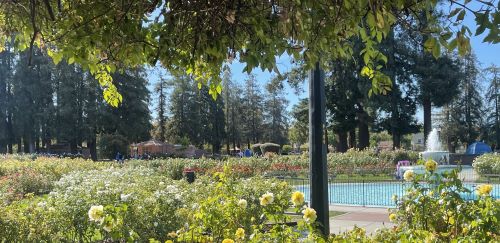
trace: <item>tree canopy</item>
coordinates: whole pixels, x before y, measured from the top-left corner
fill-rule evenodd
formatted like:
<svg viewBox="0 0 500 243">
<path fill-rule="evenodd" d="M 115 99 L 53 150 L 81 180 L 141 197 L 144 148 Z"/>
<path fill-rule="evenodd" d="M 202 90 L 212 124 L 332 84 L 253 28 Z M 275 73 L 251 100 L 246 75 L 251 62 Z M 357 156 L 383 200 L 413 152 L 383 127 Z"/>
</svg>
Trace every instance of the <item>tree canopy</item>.
<svg viewBox="0 0 500 243">
<path fill-rule="evenodd" d="M 210 94 L 215 97 L 222 92 L 220 73 L 223 66 L 235 58 L 246 64 L 245 70 L 249 72 L 256 67 L 271 70 L 277 69 L 275 57 L 286 53 L 310 67 L 319 60 L 325 62 L 333 58 L 352 55 L 353 49 L 349 40 L 352 36 L 359 36 L 363 42 L 361 53 L 364 63 L 361 73 L 372 80 L 372 93 L 384 92 L 390 89 L 390 79 L 380 71 L 388 59 L 378 50 L 375 44 L 381 42 L 388 34 L 393 24 L 399 23 L 403 26 L 410 21 L 426 22 L 419 31 L 428 35 L 424 47 L 437 57 L 443 47 L 450 50 L 457 49 L 462 55 L 470 49 L 469 36 L 484 33 L 483 41 L 490 43 L 499 43 L 500 4 L 493 0 L 483 0 L 458 2 L 453 0 L 445 1 L 451 10 L 442 18 L 449 20 L 446 25 L 438 25 L 439 19 L 432 12 L 437 9 L 438 0 L 391 0 L 387 1 L 363 0 L 332 1 L 326 0 L 222 0 L 218 1 L 148 0 L 144 1 L 124 0 L 78 0 L 74 1 L 56 0 L 0 1 L 0 50 L 10 36 L 15 35 L 15 46 L 21 50 L 27 49 L 34 50 L 33 46 L 44 47 L 56 63 L 65 58 L 69 64 L 77 63 L 92 73 L 103 87 L 105 101 L 116 107 L 122 99 L 109 73 L 128 67 L 159 62 L 169 70 L 184 69 L 201 84 L 208 84 Z M 462 23 L 466 14 L 474 14 L 477 29 L 472 31 Z"/>
</svg>

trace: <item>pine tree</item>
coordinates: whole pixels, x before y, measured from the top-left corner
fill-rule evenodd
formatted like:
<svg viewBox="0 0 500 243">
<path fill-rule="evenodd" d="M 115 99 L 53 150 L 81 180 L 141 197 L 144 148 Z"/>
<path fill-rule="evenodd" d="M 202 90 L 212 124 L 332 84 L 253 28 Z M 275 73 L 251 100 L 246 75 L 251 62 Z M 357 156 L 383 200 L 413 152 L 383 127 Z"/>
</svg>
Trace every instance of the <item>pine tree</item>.
<svg viewBox="0 0 500 243">
<path fill-rule="evenodd" d="M 18 152 L 22 151 L 26 153 L 34 153 L 36 149 L 40 147 L 39 143 L 43 133 L 42 128 L 51 119 L 51 112 L 47 109 L 52 100 L 52 76 L 53 66 L 52 62 L 40 49 L 36 49 L 33 53 L 31 66 L 28 65 L 30 52 L 24 52 L 19 55 L 19 59 L 15 67 L 16 71 L 13 78 L 12 87 L 12 100 L 14 107 L 12 120 L 15 133 L 14 135 L 18 145 Z"/>
<path fill-rule="evenodd" d="M 400 148 L 403 135 L 418 132 L 419 127 L 414 116 L 416 112 L 416 95 L 417 91 L 412 76 L 412 69 L 417 57 L 417 52 L 412 49 L 408 34 L 395 28 L 381 44 L 381 49 L 387 54 L 388 62 L 383 71 L 391 78 L 392 85 L 390 93 L 385 96 L 379 96 L 375 98 L 378 102 L 379 108 L 379 114 L 387 114 L 378 117 L 378 126 L 383 129 L 388 131 L 392 135 L 393 148 Z"/>
<path fill-rule="evenodd" d="M 309 134 L 309 118 L 308 103 L 308 99 L 301 99 L 298 103 L 294 105 L 292 109 L 291 116 L 293 119 L 292 125 L 289 132 L 289 140 L 299 146 L 307 142 Z"/>
<path fill-rule="evenodd" d="M 7 152 L 12 153 L 12 126 L 11 121 L 12 117 L 11 110 L 11 104 L 10 100 L 12 99 L 11 90 L 13 63 L 14 54 L 11 51 L 10 43 L 7 43 L 6 49 L 2 52 L 0 52 L 0 153 L 4 153 Z"/>
<path fill-rule="evenodd" d="M 264 103 L 264 121 L 265 127 L 263 137 L 266 141 L 268 141 L 282 145 L 287 144 L 288 122 L 288 117 L 286 109 L 288 102 L 284 95 L 284 88 L 283 84 L 280 80 L 275 78 L 270 81 L 266 86 L 266 93 Z"/>
<path fill-rule="evenodd" d="M 488 123 L 488 132 L 487 130 L 488 137 L 492 137 L 494 139 L 489 139 L 492 143 L 494 148 L 498 148 L 500 144 L 500 68 L 494 65 L 490 66 L 484 70 L 489 74 L 491 79 L 487 91 L 486 96 L 486 100 L 491 107 L 491 111 L 487 117 Z"/>
<path fill-rule="evenodd" d="M 158 99 L 158 104 L 156 109 L 157 113 L 157 129 L 155 138 L 161 141 L 166 141 L 166 110 L 165 112 L 166 107 L 166 103 L 167 99 L 166 94 L 167 85 L 166 80 L 161 77 L 159 81 L 156 85 L 154 91 L 156 92 L 158 96 L 157 101 Z"/>
<path fill-rule="evenodd" d="M 245 84 L 243 89 L 242 106 L 241 112 L 242 114 L 242 122 L 243 142 L 246 142 L 248 148 L 250 148 L 250 143 L 256 143 L 261 142 L 263 133 L 262 129 L 263 121 L 263 99 L 261 91 L 254 74 L 249 74 L 245 81 Z M 241 143 L 237 145 L 241 148 Z"/>
<path fill-rule="evenodd" d="M 242 139 L 243 115 L 241 111 L 243 108 L 243 101 L 241 96 L 243 91 L 239 84 L 232 80 L 230 68 L 225 68 L 223 76 L 223 88 L 222 94 L 224 98 L 224 105 L 226 125 L 226 149 L 229 154 L 231 145 L 234 148 L 241 143 Z"/>
<path fill-rule="evenodd" d="M 355 129 L 357 125 L 356 122 L 356 105 L 358 100 L 362 95 L 359 91 L 357 85 L 358 83 L 357 70 L 354 62 L 346 60 L 341 60 L 337 61 L 332 61 L 330 65 L 330 72 L 327 73 L 325 92 L 327 97 L 326 102 L 327 117 L 329 126 L 337 136 L 337 152 L 345 152 L 349 147 L 355 146 Z M 348 135 L 350 133 L 350 140 L 348 143 Z"/>
<path fill-rule="evenodd" d="M 484 113 L 482 98 L 479 91 L 480 85 L 478 78 L 479 71 L 475 57 L 473 54 L 468 54 L 463 60 L 463 68 L 456 70 L 457 74 L 460 77 L 459 82 L 459 89 L 460 93 L 445 107 L 445 121 L 443 122 L 442 135 L 448 143 L 449 150 L 453 153 L 460 143 L 465 146 L 470 144 L 478 139 L 482 123 L 482 117 Z"/>
</svg>

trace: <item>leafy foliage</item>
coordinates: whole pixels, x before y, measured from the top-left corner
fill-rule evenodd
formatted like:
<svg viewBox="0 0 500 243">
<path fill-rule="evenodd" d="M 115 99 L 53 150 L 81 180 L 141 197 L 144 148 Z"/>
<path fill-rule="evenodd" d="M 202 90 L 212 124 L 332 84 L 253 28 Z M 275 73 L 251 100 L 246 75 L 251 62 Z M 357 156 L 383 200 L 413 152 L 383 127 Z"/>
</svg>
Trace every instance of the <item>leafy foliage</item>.
<svg viewBox="0 0 500 243">
<path fill-rule="evenodd" d="M 500 174 L 500 156 L 496 154 L 490 154 L 492 153 L 488 154 L 485 154 L 478 157 L 474 159 L 473 164 L 474 169 L 477 173 L 481 175 L 490 174 Z"/>
<path fill-rule="evenodd" d="M 467 13 L 474 14 L 477 27 L 474 34 L 485 34 L 483 41 L 490 43 L 498 43 L 498 7 L 491 2 L 480 1 L 481 9 L 471 9 L 469 0 L 462 4 L 451 0 L 451 12 L 444 17 L 451 22 L 446 26 L 438 26 L 437 18 L 430 13 L 436 8 L 437 1 L 428 0 L 415 3 L 411 1 L 344 1 L 332 5 L 328 2 L 308 0 L 300 1 L 232 1 L 212 2 L 156 1 L 89 1 L 69 2 L 50 0 L 40 4 L 30 1 L 2 3 L 0 14 L 0 31 L 3 44 L 9 33 L 15 33 L 16 46 L 22 50 L 38 45 L 51 50 L 50 54 L 57 62 L 62 59 L 79 64 L 94 75 L 104 89 L 104 95 L 110 104 L 116 105 L 122 100 L 108 74 L 123 65 L 128 67 L 160 61 L 168 69 L 184 68 L 200 82 L 206 83 L 213 98 L 221 93 L 219 74 L 225 62 L 237 57 L 246 65 L 245 70 L 249 72 L 255 67 L 272 70 L 276 67 L 275 57 L 286 53 L 307 63 L 308 67 L 320 60 L 319 56 L 327 57 L 323 61 L 352 54 L 352 47 L 347 39 L 359 35 L 363 42 L 362 53 L 365 65 L 363 74 L 372 79 L 372 88 L 375 93 L 387 91 L 390 83 L 388 78 L 378 71 L 387 60 L 375 45 L 388 35 L 391 26 L 395 23 L 426 16 L 425 32 L 429 32 L 425 47 L 436 56 L 440 54 L 440 48 L 457 49 L 462 55 L 470 49 L 469 36 L 473 34 L 462 22 Z"/>
</svg>

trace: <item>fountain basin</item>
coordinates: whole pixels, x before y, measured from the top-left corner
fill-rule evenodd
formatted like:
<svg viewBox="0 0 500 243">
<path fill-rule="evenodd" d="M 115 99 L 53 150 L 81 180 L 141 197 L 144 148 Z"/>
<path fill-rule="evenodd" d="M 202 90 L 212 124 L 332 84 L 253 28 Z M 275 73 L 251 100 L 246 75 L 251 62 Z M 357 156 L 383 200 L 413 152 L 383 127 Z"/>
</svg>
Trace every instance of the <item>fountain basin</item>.
<svg viewBox="0 0 500 243">
<path fill-rule="evenodd" d="M 449 154 L 451 154 L 447 151 L 426 151 L 420 153 L 421 158 L 425 161 L 431 159 L 435 161 L 439 164 L 442 165 L 449 164 Z"/>
<path fill-rule="evenodd" d="M 464 171 L 471 172 L 472 168 L 472 166 L 468 166 L 450 165 L 439 165 L 436 170 L 435 173 L 441 174 L 444 172 L 448 172 L 459 168 L 463 170 Z M 415 174 L 423 174 L 427 171 L 423 165 L 416 165 L 414 166 L 401 166 L 399 169 L 398 174 L 403 175 L 405 171 L 409 170 L 413 170 Z"/>
</svg>

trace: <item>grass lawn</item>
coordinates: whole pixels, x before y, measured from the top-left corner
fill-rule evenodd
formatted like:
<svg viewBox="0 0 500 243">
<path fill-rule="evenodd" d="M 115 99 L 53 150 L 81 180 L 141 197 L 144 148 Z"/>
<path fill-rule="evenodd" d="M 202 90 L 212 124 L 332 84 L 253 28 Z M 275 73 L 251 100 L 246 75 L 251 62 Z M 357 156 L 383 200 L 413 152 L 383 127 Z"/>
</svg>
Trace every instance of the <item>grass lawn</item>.
<svg viewBox="0 0 500 243">
<path fill-rule="evenodd" d="M 289 209 L 286 213 L 290 215 L 291 216 L 291 220 L 295 222 L 300 220 L 301 218 L 302 220 L 302 216 L 301 214 L 297 214 L 294 210 L 295 209 Z M 341 215 L 346 213 L 347 212 L 335 211 L 331 210 L 330 212 L 329 210 L 329 216 L 330 218 Z"/>
</svg>

